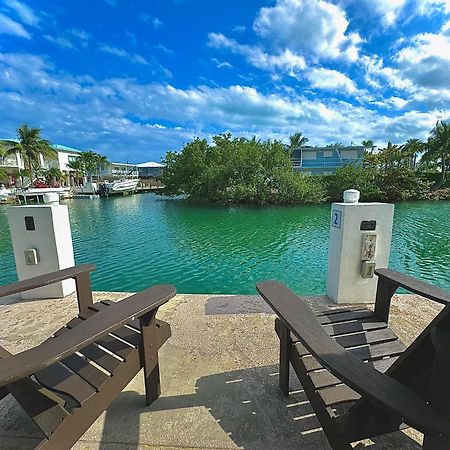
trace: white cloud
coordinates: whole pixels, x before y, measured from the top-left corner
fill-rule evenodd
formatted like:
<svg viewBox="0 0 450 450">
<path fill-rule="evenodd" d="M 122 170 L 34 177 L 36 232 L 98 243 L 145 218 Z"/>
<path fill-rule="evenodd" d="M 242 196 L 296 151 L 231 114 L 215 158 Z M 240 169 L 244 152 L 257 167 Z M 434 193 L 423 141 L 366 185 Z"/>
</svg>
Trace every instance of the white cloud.
<svg viewBox="0 0 450 450">
<path fill-rule="evenodd" d="M 358 58 L 359 46 L 362 40 L 358 33 L 348 33 L 349 22 L 343 9 L 339 6 L 324 0 L 277 0 L 276 5 L 272 7 L 265 7 L 261 8 L 254 23 L 254 30 L 260 36 L 276 46 L 288 48 L 295 52 L 310 55 L 319 59 L 326 58 L 341 58 L 354 61 Z"/>
<path fill-rule="evenodd" d="M 62 73 L 40 57 L 26 54 L 0 54 L 0 104 L 8 104 L 8 114 L 0 128 L 0 135 L 12 135 L 18 123 L 26 122 L 32 125 L 44 127 L 44 135 L 52 140 L 83 148 L 93 148 L 111 155 L 118 160 L 130 147 L 137 150 L 136 161 L 154 159 L 168 149 L 179 149 L 183 143 L 195 136 L 206 136 L 227 130 L 237 134 L 255 134 L 263 138 L 272 137 L 285 138 L 299 128 L 317 145 L 338 141 L 346 143 L 370 138 L 382 144 L 389 140 L 401 143 L 412 137 L 425 138 L 438 117 L 450 118 L 448 103 L 442 111 L 432 110 L 428 112 L 406 111 L 395 116 L 382 114 L 369 107 L 357 106 L 345 101 L 311 99 L 290 89 L 282 94 L 265 94 L 252 87 L 236 85 L 227 87 L 198 86 L 184 90 L 168 84 L 156 83 L 144 84 L 132 79 L 120 78 L 97 80 L 89 76 L 72 76 Z M 148 151 L 148 142 L 152 142 L 155 154 L 139 157 Z"/>
<path fill-rule="evenodd" d="M 353 80 L 344 74 L 338 71 L 324 68 L 314 68 L 306 74 L 306 77 L 313 88 L 335 91 L 343 91 L 350 94 L 357 92 L 357 88 Z"/>
<path fill-rule="evenodd" d="M 5 34 L 12 35 L 28 39 L 31 39 L 31 35 L 22 25 L 6 16 L 0 13 L 0 34 Z"/>
<path fill-rule="evenodd" d="M 158 29 L 162 27 L 163 26 L 163 22 L 157 17 L 155 17 L 152 21 L 152 23 L 155 29 Z"/>
<path fill-rule="evenodd" d="M 446 89 L 450 88 L 450 35 L 447 22 L 442 28 L 441 32 L 436 34 L 428 33 L 419 34 L 410 40 L 408 44 L 399 51 L 395 59 L 402 74 L 417 86 L 429 88 L 441 89 Z"/>
<path fill-rule="evenodd" d="M 440 10 L 446 14 L 450 13 L 450 0 L 416 0 L 416 9 L 419 14 L 424 15 L 430 15 L 437 10 Z"/>
<path fill-rule="evenodd" d="M 156 45 L 155 44 L 154 48 L 161 51 L 162 52 L 166 54 L 170 55 L 174 53 L 173 50 L 170 49 L 163 45 L 163 44 L 160 43 Z"/>
<path fill-rule="evenodd" d="M 84 30 L 75 28 L 73 28 L 69 30 L 69 33 L 83 42 L 86 42 L 90 40 L 91 36 L 89 33 Z"/>
<path fill-rule="evenodd" d="M 382 18 L 384 25 L 388 26 L 392 26 L 396 21 L 399 15 L 402 11 L 408 0 L 363 0 L 365 5 L 369 10 Z M 356 0 L 356 2 L 360 3 L 360 0 Z"/>
<path fill-rule="evenodd" d="M 56 37 L 51 35 L 44 35 L 43 37 L 47 40 L 62 48 L 72 48 L 74 47 L 72 43 L 67 39 L 61 36 Z"/>
<path fill-rule="evenodd" d="M 215 64 L 217 68 L 221 69 L 223 68 L 228 69 L 232 69 L 233 67 L 233 65 L 226 61 L 221 61 L 216 58 L 212 58 L 211 61 Z"/>
<path fill-rule="evenodd" d="M 248 63 L 258 68 L 265 70 L 275 71 L 279 70 L 293 76 L 299 71 L 305 69 L 306 65 L 305 58 L 294 53 L 289 49 L 285 49 L 277 54 L 271 54 L 267 53 L 257 46 L 246 45 L 238 43 L 236 40 L 229 38 L 220 33 L 210 33 L 208 36 L 208 45 L 215 48 L 222 48 L 230 50 L 233 53 L 241 55 L 245 57 Z"/>
<path fill-rule="evenodd" d="M 150 63 L 142 56 L 137 54 L 133 54 L 129 53 L 125 50 L 124 49 L 112 46 L 101 44 L 99 47 L 100 50 L 107 53 L 124 58 L 136 63 L 145 65 L 149 65 Z"/>
<path fill-rule="evenodd" d="M 377 56 L 377 55 L 370 56 L 364 55 L 360 61 L 365 71 L 365 81 L 373 88 L 379 89 L 385 87 L 403 90 L 412 90 L 414 86 L 412 82 L 403 76 L 402 72 L 397 68 L 389 67 L 384 64 L 383 58 Z"/>
<path fill-rule="evenodd" d="M 246 31 L 246 27 L 241 25 L 237 25 L 232 28 L 232 30 L 233 32 L 238 33 L 242 33 Z"/>
<path fill-rule="evenodd" d="M 6 5 L 18 15 L 23 23 L 31 26 L 35 26 L 39 21 L 38 16 L 34 13 L 32 9 L 23 3 L 17 0 L 4 0 L 5 5 Z"/>
</svg>

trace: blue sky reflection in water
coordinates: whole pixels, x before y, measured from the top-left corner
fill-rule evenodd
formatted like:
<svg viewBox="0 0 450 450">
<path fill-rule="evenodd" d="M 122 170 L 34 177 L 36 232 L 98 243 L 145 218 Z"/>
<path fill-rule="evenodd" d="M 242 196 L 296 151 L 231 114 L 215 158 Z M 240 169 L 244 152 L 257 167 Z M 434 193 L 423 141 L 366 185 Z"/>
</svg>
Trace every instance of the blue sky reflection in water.
<svg viewBox="0 0 450 450">
<path fill-rule="evenodd" d="M 271 278 L 281 280 L 301 294 L 322 294 L 325 288 L 330 205 L 255 208 L 246 206 L 216 207 L 194 206 L 149 194 L 96 200 L 68 200 L 76 259 L 77 263 L 91 262 L 97 264 L 98 269 L 93 276 L 93 287 L 97 290 L 137 291 L 155 283 L 169 282 L 176 285 L 179 292 L 190 293 L 255 293 L 255 285 L 258 280 Z M 448 219 L 450 215 L 450 202 L 407 202 L 395 205 L 394 233 L 390 266 L 450 289 L 450 238 L 448 232 Z M 10 239 L 7 230 L 6 207 L 0 207 L 0 285 L 16 279 Z"/>
</svg>

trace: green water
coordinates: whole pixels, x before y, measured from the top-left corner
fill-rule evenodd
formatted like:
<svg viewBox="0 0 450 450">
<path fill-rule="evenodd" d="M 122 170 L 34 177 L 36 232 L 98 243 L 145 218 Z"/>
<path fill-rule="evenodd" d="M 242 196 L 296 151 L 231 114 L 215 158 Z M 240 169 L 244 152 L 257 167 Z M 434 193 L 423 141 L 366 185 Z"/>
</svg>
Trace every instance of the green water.
<svg viewBox="0 0 450 450">
<path fill-rule="evenodd" d="M 168 282 L 176 285 L 179 292 L 190 293 L 255 293 L 255 282 L 268 278 L 282 280 L 299 293 L 318 294 L 325 292 L 327 251 L 330 205 L 291 207 L 204 207 L 187 205 L 177 200 L 166 199 L 150 194 L 92 200 L 68 200 L 76 263 L 92 262 L 98 266 L 93 276 L 94 290 L 123 291 L 136 291 L 156 283 Z M 450 236 L 449 232 L 450 202 L 409 202 L 396 205 L 393 242 L 390 267 L 450 289 Z M 6 217 L 6 207 L 0 207 L 0 285 L 16 279 L 14 264 Z"/>
</svg>

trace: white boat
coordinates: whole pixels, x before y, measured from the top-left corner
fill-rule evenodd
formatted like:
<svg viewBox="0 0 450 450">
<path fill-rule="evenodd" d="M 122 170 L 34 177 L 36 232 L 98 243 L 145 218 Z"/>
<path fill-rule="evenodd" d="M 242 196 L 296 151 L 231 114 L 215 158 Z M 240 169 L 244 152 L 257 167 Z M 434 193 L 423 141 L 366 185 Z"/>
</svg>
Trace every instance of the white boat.
<svg viewBox="0 0 450 450">
<path fill-rule="evenodd" d="M 13 195 L 12 190 L 7 188 L 3 185 L 0 185 L 0 203 L 7 202 L 9 202 L 11 199 L 12 201 Z"/>
<path fill-rule="evenodd" d="M 118 180 L 111 182 L 105 182 L 99 185 L 99 189 L 98 192 L 100 196 L 106 196 L 118 194 L 123 193 L 128 193 L 135 192 L 137 188 L 138 184 L 140 180 L 136 178 L 137 179 L 132 179 Z"/>
</svg>

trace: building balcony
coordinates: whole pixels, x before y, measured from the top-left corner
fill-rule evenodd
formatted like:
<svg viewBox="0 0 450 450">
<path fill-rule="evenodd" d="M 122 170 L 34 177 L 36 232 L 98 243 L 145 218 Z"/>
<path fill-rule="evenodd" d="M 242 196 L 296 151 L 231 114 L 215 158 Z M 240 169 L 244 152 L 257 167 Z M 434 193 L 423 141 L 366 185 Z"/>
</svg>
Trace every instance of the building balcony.
<svg viewBox="0 0 450 450">
<path fill-rule="evenodd" d="M 11 156 L 7 156 L 3 158 L 0 158 L 0 166 L 2 167 L 19 168 L 19 166 L 16 155 L 15 157 L 14 155 Z"/>
</svg>

